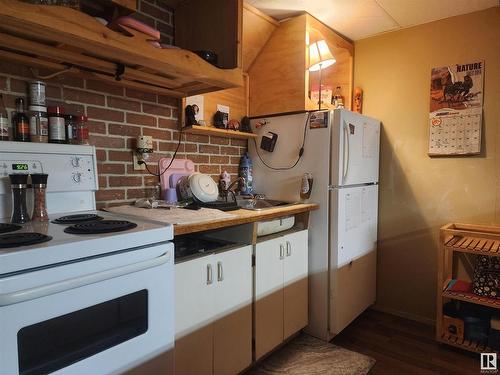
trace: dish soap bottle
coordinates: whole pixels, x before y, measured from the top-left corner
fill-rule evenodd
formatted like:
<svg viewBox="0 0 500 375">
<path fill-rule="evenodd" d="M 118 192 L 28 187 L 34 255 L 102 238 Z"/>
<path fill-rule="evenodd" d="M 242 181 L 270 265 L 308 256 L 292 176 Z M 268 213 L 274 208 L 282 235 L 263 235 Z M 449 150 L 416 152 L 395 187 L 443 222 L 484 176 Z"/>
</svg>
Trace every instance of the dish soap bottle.
<svg viewBox="0 0 500 375">
<path fill-rule="evenodd" d="M 253 179 L 252 175 L 253 165 L 252 161 L 247 152 L 240 158 L 239 169 L 239 177 L 241 177 L 245 180 L 240 182 L 240 190 L 241 194 L 245 195 L 249 195 L 253 194 Z"/>
</svg>

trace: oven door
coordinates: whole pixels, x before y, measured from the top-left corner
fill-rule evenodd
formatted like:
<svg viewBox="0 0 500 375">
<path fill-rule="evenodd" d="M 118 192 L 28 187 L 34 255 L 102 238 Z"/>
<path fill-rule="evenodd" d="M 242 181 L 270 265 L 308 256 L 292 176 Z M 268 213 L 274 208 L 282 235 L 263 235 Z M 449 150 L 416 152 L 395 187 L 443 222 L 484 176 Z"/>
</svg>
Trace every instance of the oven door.
<svg viewBox="0 0 500 375">
<path fill-rule="evenodd" d="M 159 245 L 132 250 L 37 270 L 21 274 L 5 275 L 0 280 L 0 373 L 5 374 L 44 374 L 48 373 L 73 374 L 107 374 L 120 373 L 164 352 L 173 351 L 174 339 L 174 292 L 173 243 L 164 243 Z"/>
</svg>

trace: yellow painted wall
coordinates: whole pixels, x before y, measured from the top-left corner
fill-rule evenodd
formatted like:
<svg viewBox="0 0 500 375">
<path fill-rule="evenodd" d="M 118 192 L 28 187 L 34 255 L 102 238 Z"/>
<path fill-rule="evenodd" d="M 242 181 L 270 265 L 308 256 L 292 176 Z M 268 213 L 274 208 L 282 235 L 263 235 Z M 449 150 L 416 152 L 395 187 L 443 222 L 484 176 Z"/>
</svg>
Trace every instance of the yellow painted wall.
<svg viewBox="0 0 500 375">
<path fill-rule="evenodd" d="M 424 320 L 435 319 L 436 262 L 438 246 L 438 228 L 449 221 L 500 225 L 500 7 L 438 21 L 362 40 L 355 43 L 354 82 L 364 90 L 363 113 L 382 120 L 380 188 L 379 236 L 377 306 L 381 309 Z M 428 144 L 428 121 L 430 74 L 432 67 L 473 61 L 485 59 L 483 150 L 482 155 L 475 157 L 430 158 L 427 154 Z"/>
</svg>

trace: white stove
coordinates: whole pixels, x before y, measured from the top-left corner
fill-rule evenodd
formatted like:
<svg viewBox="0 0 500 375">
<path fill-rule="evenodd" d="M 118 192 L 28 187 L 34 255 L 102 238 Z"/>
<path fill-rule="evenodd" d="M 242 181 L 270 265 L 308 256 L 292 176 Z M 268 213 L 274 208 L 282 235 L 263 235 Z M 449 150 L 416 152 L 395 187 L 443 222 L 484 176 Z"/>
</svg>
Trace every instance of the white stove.
<svg viewBox="0 0 500 375">
<path fill-rule="evenodd" d="M 22 229 L 7 233 L 14 234 L 33 232 L 44 234 L 53 237 L 48 242 L 27 246 L 4 248 L 0 248 L 0 275 L 28 270 L 53 265 L 58 263 L 76 261 L 90 257 L 99 256 L 130 249 L 153 245 L 171 240 L 173 236 L 172 226 L 138 217 L 131 218 L 102 211 L 81 211 L 74 214 L 95 214 L 106 220 L 126 220 L 138 224 L 135 228 L 121 232 L 117 232 L 97 234 L 70 234 L 63 232 L 70 224 L 57 224 L 52 221 L 66 214 L 53 214 L 49 215 L 50 222 L 30 222 L 20 225 Z M 1 222 L 9 222 L 4 218 Z"/>
<path fill-rule="evenodd" d="M 121 373 L 159 355 L 164 356 L 167 372 L 173 367 L 171 362 L 174 340 L 174 267 L 173 231 L 170 225 L 141 218 L 124 216 L 95 210 L 94 192 L 98 188 L 94 147 L 86 146 L 2 142 L 0 149 L 0 222 L 10 222 L 10 193 L 8 173 L 48 173 L 47 203 L 50 222 L 28 222 L 15 231 L 0 234 L 0 245 L 5 244 L 1 236 L 16 236 L 34 232 L 52 238 L 48 241 L 34 245 L 0 248 L 0 373 L 4 374 L 106 374 Z M 71 234 L 66 231 L 72 224 L 59 224 L 51 222 L 63 216 L 75 214 L 96 214 L 102 218 L 101 222 L 114 220 L 130 222 L 131 229 L 117 232 L 93 234 Z"/>
</svg>

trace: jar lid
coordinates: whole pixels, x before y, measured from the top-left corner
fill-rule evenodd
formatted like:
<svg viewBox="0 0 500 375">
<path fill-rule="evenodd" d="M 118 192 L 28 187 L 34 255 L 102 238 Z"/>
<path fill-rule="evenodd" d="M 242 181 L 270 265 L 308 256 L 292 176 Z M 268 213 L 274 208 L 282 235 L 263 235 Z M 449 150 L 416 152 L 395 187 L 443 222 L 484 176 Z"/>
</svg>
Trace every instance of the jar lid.
<svg viewBox="0 0 500 375">
<path fill-rule="evenodd" d="M 65 114 L 65 118 L 69 120 L 75 120 L 79 117 L 77 115 L 71 114 L 67 114 L 66 116 Z"/>
<path fill-rule="evenodd" d="M 79 115 L 81 116 L 78 116 L 77 120 L 83 122 L 87 122 L 88 118 L 88 117 L 84 115 Z"/>
<path fill-rule="evenodd" d="M 43 184 L 47 185 L 48 174 L 31 174 L 31 178 L 32 184 L 38 184 L 36 185 Z"/>
<path fill-rule="evenodd" d="M 58 106 L 49 106 L 48 109 L 48 113 L 51 114 L 60 115 L 64 115 L 64 107 Z"/>
<path fill-rule="evenodd" d="M 44 85 L 46 85 L 45 82 L 38 80 L 34 80 L 29 82 L 31 83 L 29 84 L 38 84 L 46 86 Z"/>
<path fill-rule="evenodd" d="M 47 112 L 47 107 L 43 106 L 31 105 L 29 107 L 29 111 L 38 112 Z"/>
<path fill-rule="evenodd" d="M 9 174 L 11 185 L 26 185 L 27 183 L 28 178 L 28 174 L 23 174 L 20 173 L 16 174 Z"/>
</svg>

